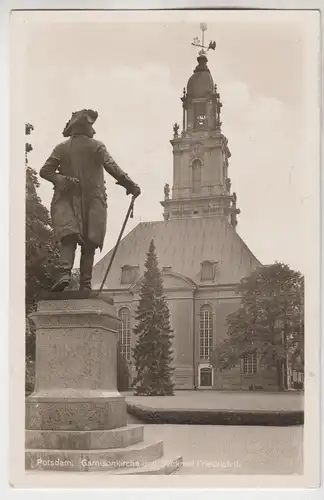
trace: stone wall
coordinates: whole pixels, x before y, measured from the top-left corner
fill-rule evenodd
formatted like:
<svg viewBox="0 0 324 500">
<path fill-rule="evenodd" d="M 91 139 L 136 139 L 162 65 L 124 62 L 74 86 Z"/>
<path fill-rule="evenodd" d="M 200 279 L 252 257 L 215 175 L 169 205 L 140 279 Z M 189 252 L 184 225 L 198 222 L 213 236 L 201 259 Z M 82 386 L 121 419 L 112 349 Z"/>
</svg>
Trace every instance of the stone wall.
<svg viewBox="0 0 324 500">
<path fill-rule="evenodd" d="M 249 386 L 252 385 L 262 386 L 264 391 L 278 391 L 277 376 L 276 370 L 267 369 L 263 368 L 259 368 L 256 374 L 250 375 L 242 374 L 239 366 L 219 373 L 215 369 L 214 378 L 214 389 L 223 390 L 249 390 Z"/>
<path fill-rule="evenodd" d="M 189 288 L 168 282 L 166 291 L 170 310 L 171 325 L 174 332 L 173 348 L 174 352 L 174 381 L 176 390 L 189 390 L 198 385 L 198 375 L 199 365 L 207 361 L 200 359 L 199 346 L 199 334 L 200 312 L 201 305 L 209 304 L 213 312 L 213 337 L 215 346 L 225 338 L 227 330 L 226 317 L 239 308 L 240 300 L 231 290 L 222 290 L 203 288 L 197 290 L 194 297 L 193 290 Z M 214 369 L 213 378 L 213 389 L 224 390 L 248 390 L 251 384 L 262 386 L 267 391 L 278 390 L 276 370 L 269 370 L 259 367 L 256 375 L 243 375 L 239 366 L 221 373 Z M 128 307 L 131 312 L 131 329 L 135 327 L 135 313 L 139 298 L 137 293 L 133 293 L 129 290 L 120 290 L 113 294 L 117 311 L 122 307 Z M 131 346 L 135 346 L 136 339 L 134 334 L 131 334 Z M 134 377 L 134 370 L 131 369 L 132 374 Z"/>
</svg>

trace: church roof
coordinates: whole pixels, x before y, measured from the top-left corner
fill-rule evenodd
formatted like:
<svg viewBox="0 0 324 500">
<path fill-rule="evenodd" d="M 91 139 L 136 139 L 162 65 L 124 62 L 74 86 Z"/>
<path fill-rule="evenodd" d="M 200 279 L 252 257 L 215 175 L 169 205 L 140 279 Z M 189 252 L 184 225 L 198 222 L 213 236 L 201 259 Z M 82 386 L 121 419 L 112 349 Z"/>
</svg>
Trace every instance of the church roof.
<svg viewBox="0 0 324 500">
<path fill-rule="evenodd" d="M 113 264 L 108 276 L 105 288 L 112 289 L 118 289 L 121 285 L 121 268 L 126 265 L 139 266 L 140 274 L 144 274 L 144 264 L 150 241 L 154 239 L 160 268 L 165 267 L 171 267 L 172 271 L 182 275 L 192 280 L 198 284 L 200 280 L 201 263 L 205 261 L 218 262 L 217 283 L 222 284 L 238 283 L 242 277 L 249 275 L 260 263 L 230 224 L 217 217 L 209 218 L 192 218 L 140 223 L 126 236 L 122 239 Z M 109 263 L 112 250 L 93 267 L 93 288 L 99 288 Z"/>
</svg>

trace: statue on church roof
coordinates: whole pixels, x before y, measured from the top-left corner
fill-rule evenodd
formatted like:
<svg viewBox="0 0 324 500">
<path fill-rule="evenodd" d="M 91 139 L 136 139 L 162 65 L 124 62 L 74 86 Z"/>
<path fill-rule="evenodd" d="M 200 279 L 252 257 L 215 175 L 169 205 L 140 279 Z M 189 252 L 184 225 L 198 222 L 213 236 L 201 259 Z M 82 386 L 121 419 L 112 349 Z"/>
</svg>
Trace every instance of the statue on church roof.
<svg viewBox="0 0 324 500">
<path fill-rule="evenodd" d="M 165 199 L 164 197 L 165 200 L 169 200 L 170 191 L 170 187 L 168 183 L 166 183 L 164 187 L 164 195 Z"/>
<path fill-rule="evenodd" d="M 231 189 L 231 180 L 230 178 L 226 178 L 226 189 L 229 193 Z"/>
<path fill-rule="evenodd" d="M 61 292 L 70 284 L 71 276 L 77 245 L 81 245 L 80 278 L 80 290 L 91 290 L 91 282 L 95 251 L 98 248 L 102 249 L 106 230 L 107 200 L 104 178 L 104 169 L 116 179 L 116 183 L 124 187 L 127 195 L 131 194 L 135 197 L 140 196 L 141 190 L 117 164 L 110 155 L 103 143 L 93 138 L 95 133 L 93 125 L 98 117 L 98 112 L 88 109 L 74 112 L 64 128 L 63 136 L 69 139 L 56 146 L 40 171 L 40 176 L 54 184 L 54 194 L 51 206 L 51 214 L 54 232 L 60 248 L 60 276 L 51 291 Z"/>
<path fill-rule="evenodd" d="M 237 209 L 237 196 L 235 192 L 234 192 L 232 196 L 232 200 L 231 215 L 231 224 L 235 229 L 237 225 L 237 215 L 241 213 L 240 209 Z"/>
<path fill-rule="evenodd" d="M 179 134 L 179 129 L 180 127 L 178 123 L 175 123 L 173 126 L 174 138 L 178 138 Z"/>
<path fill-rule="evenodd" d="M 235 211 L 234 210 L 231 214 L 231 224 L 233 228 L 236 228 L 237 224 L 237 215 Z"/>
</svg>

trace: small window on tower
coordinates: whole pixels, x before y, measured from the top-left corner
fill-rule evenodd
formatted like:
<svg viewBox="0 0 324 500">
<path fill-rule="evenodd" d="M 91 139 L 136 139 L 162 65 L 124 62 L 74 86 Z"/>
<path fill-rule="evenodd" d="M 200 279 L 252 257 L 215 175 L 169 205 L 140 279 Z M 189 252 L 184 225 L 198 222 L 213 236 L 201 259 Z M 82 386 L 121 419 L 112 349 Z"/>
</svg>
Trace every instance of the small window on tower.
<svg viewBox="0 0 324 500">
<path fill-rule="evenodd" d="M 129 285 L 133 284 L 137 281 L 139 274 L 139 270 L 138 266 L 132 266 L 126 265 L 122 267 L 121 280 L 121 284 L 124 285 Z"/>
<path fill-rule="evenodd" d="M 204 261 L 201 265 L 201 281 L 213 281 L 215 277 L 216 265 L 216 263 L 208 261 Z"/>
<path fill-rule="evenodd" d="M 192 164 L 192 189 L 193 193 L 198 193 L 201 191 L 202 171 L 201 173 L 202 167 L 202 162 L 198 159 L 196 159 Z"/>
</svg>

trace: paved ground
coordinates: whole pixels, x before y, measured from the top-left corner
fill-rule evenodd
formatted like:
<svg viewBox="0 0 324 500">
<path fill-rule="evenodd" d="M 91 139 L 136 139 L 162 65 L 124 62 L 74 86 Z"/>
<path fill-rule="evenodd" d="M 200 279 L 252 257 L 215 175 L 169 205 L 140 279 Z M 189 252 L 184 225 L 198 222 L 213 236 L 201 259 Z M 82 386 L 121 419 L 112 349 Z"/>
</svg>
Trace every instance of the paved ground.
<svg viewBox="0 0 324 500">
<path fill-rule="evenodd" d="M 302 474 L 303 426 L 278 427 L 200 425 L 167 425 L 145 424 L 144 436 L 147 441 L 163 440 L 165 456 L 171 456 L 183 455 L 184 465 L 177 473 L 183 475 L 196 474 Z M 175 396 L 165 397 L 154 397 L 134 396 L 130 393 L 123 393 L 129 403 L 151 408 L 185 409 L 254 410 L 291 411 L 303 409 L 303 393 L 288 393 L 227 392 L 205 391 L 177 391 Z M 128 415 L 128 423 L 142 423 L 132 415 Z"/>
<path fill-rule="evenodd" d="M 184 462 L 184 466 L 176 474 L 186 475 L 193 474 L 302 474 L 302 454 L 303 428 L 298 426 L 288 427 L 206 426 L 167 425 L 145 425 L 144 430 L 145 441 L 164 440 L 164 451 L 167 456 L 174 456 L 182 454 Z"/>
<path fill-rule="evenodd" d="M 126 397 L 126 401 L 132 404 L 150 408 L 181 409 L 204 409 L 235 410 L 292 411 L 298 411 L 303 410 L 304 400 L 303 394 L 295 392 L 283 393 L 239 392 L 229 391 L 199 391 L 176 391 L 175 396 L 135 396 L 130 392 L 121 393 Z"/>
</svg>

